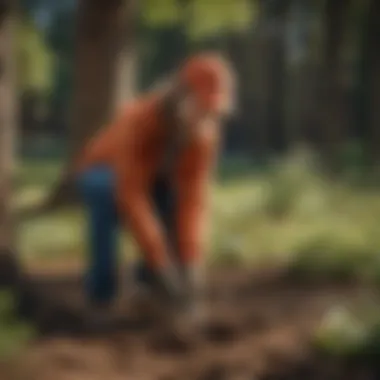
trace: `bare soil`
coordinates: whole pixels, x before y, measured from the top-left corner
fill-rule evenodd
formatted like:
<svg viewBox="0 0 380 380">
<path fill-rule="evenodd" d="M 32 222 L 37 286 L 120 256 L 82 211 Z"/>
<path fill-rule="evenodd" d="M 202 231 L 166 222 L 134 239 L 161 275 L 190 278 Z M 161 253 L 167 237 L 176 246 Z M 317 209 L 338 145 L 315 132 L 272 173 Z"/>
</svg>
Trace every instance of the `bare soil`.
<svg viewBox="0 0 380 380">
<path fill-rule="evenodd" d="M 34 319 L 39 331 L 39 337 L 14 361 L 0 366 L 0 380 L 77 380 L 96 379 L 119 380 L 207 380 L 334 380 L 368 380 L 380 378 L 379 360 L 361 358 L 360 360 L 333 359 L 317 353 L 310 344 L 311 338 L 325 311 L 338 302 L 356 302 L 364 295 L 379 298 L 377 291 L 359 284 L 300 284 L 274 271 L 256 273 L 240 269 L 214 269 L 209 275 L 208 305 L 210 314 L 202 333 L 192 339 L 182 339 L 160 326 L 154 318 L 135 319 L 127 295 L 109 315 L 107 325 L 100 328 L 91 327 L 82 294 L 80 276 L 69 268 L 58 268 L 34 270 L 30 287 L 38 297 L 40 303 Z"/>
</svg>

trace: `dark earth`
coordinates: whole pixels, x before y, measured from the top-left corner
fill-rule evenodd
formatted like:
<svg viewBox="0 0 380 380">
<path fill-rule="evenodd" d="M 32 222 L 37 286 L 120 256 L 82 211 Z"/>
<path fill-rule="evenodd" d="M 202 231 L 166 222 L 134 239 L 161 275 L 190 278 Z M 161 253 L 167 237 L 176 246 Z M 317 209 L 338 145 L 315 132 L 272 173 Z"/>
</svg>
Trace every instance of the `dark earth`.
<svg viewBox="0 0 380 380">
<path fill-rule="evenodd" d="M 336 359 L 320 354 L 311 344 L 311 338 L 323 315 L 330 307 L 339 302 L 354 302 L 364 296 L 379 297 L 377 292 L 362 285 L 350 283 L 341 284 L 321 283 L 298 283 L 291 278 L 275 271 L 263 271 L 259 273 L 240 269 L 213 269 L 209 274 L 210 286 L 208 292 L 210 316 L 201 334 L 187 339 L 181 339 L 163 328 L 153 318 L 137 319 L 133 317 L 126 296 L 109 316 L 107 325 L 100 328 L 90 327 L 81 292 L 81 283 L 78 271 L 58 266 L 47 270 L 32 270 L 30 290 L 37 296 L 39 304 L 38 311 L 32 316 L 40 333 L 27 349 L 11 362 L 0 365 L 0 380 L 7 380 L 101 380 L 294 380 L 370 380 L 380 378 L 380 358 Z"/>
</svg>

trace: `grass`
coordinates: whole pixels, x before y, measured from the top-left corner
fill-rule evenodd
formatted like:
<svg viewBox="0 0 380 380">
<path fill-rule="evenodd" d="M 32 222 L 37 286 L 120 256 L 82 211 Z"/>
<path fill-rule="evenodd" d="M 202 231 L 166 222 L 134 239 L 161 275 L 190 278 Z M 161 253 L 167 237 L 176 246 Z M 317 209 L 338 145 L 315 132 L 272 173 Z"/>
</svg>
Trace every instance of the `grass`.
<svg viewBox="0 0 380 380">
<path fill-rule="evenodd" d="M 15 355 L 27 345 L 29 341 L 33 338 L 34 334 L 32 327 L 15 318 L 15 307 L 13 297 L 7 292 L 0 292 L 0 361 L 7 360 Z"/>
<path fill-rule="evenodd" d="M 378 366 L 378 358 L 380 351 L 380 310 L 378 302 L 374 299 L 367 297 L 349 305 L 340 304 L 336 305 L 327 312 L 319 325 L 316 329 L 312 340 L 312 344 L 317 351 L 322 354 L 331 359 L 347 359 L 351 361 L 359 359 L 366 362 L 372 366 Z"/>
<path fill-rule="evenodd" d="M 333 182 L 325 178 L 318 169 L 312 157 L 300 152 L 272 165 L 271 170 L 256 172 L 240 161 L 234 164 L 230 161 L 222 165 L 220 179 L 213 189 L 212 231 L 209 252 L 210 261 L 230 263 L 250 262 L 254 264 L 277 263 L 286 263 L 294 276 L 326 275 L 333 276 L 362 275 L 376 279 L 380 270 L 380 261 L 377 254 L 380 246 L 380 225 L 377 219 L 380 214 L 380 192 L 375 188 L 354 187 L 342 181 Z M 79 210 L 68 210 L 55 214 L 20 223 L 19 246 L 24 259 L 33 261 L 37 259 L 52 260 L 62 257 L 82 258 L 85 251 L 85 224 L 83 213 Z M 18 178 L 18 190 L 14 200 L 17 208 L 32 204 L 41 200 L 59 174 L 59 164 L 52 162 L 23 162 L 19 169 Z M 134 248 L 129 237 L 121 243 L 128 247 L 127 251 L 134 255 Z"/>
</svg>

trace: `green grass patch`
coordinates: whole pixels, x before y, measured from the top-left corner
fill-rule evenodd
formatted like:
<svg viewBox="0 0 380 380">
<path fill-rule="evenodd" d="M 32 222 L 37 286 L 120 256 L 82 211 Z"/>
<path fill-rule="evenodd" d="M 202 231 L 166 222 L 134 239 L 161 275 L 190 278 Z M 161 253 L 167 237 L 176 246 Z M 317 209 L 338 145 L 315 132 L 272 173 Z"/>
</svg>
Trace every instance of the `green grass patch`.
<svg viewBox="0 0 380 380">
<path fill-rule="evenodd" d="M 326 312 L 320 324 L 315 331 L 312 343 L 315 348 L 321 353 L 331 358 L 364 358 L 367 360 L 375 359 L 374 365 L 377 363 L 378 355 L 380 351 L 380 308 L 376 301 L 368 298 L 347 305 L 336 305 Z"/>
<path fill-rule="evenodd" d="M 34 335 L 33 329 L 28 325 L 15 318 L 15 307 L 14 300 L 10 293 L 6 292 L 1 292 L 0 295 L 0 360 L 8 359 L 15 355 L 27 345 Z"/>
<path fill-rule="evenodd" d="M 225 173 L 214 187 L 212 196 L 213 206 L 209 258 L 211 262 L 223 262 L 229 265 L 242 263 L 288 265 L 291 275 L 303 277 L 312 276 L 338 277 L 363 276 L 375 280 L 380 279 L 380 262 L 378 255 L 380 244 L 380 225 L 377 220 L 380 213 L 380 192 L 378 188 L 352 186 L 346 181 L 331 181 L 322 174 L 312 156 L 304 152 L 299 152 L 271 165 L 270 170 L 249 172 L 244 161 L 239 175 L 225 175 L 232 172 L 239 173 L 239 162 L 222 163 L 221 171 Z M 29 260 L 41 259 L 48 260 L 71 255 L 82 257 L 86 250 L 86 233 L 85 219 L 81 210 L 67 210 L 56 214 L 44 216 L 34 220 L 21 222 L 19 232 L 19 244 L 23 257 Z M 18 207 L 30 206 L 44 197 L 59 174 L 59 162 L 24 162 L 19 171 L 19 186 L 14 201 Z M 122 243 L 129 255 L 134 255 L 136 250 L 128 236 Z"/>
</svg>

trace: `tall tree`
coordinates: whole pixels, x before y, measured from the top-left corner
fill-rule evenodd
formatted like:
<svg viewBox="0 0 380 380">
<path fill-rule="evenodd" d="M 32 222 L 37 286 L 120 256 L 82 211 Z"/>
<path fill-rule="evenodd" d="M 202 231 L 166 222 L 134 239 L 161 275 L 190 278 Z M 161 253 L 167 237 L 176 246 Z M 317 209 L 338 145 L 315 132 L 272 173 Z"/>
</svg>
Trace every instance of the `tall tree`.
<svg viewBox="0 0 380 380">
<path fill-rule="evenodd" d="M 318 67 L 315 56 L 316 41 L 317 33 L 315 33 L 317 20 L 314 0 L 293 0 L 291 6 L 289 28 L 288 50 L 289 68 L 289 74 L 287 86 L 287 123 L 288 140 L 296 144 L 300 142 L 309 144 L 313 142 L 315 123 L 316 85 L 317 81 Z"/>
<path fill-rule="evenodd" d="M 348 111 L 346 108 L 342 83 L 342 52 L 347 16 L 350 4 L 350 0 L 326 0 L 324 11 L 323 42 L 322 62 L 321 93 L 321 125 L 320 129 L 322 133 L 321 139 L 323 151 L 327 166 L 332 172 L 339 170 L 339 157 L 342 145 L 345 138 L 345 115 Z"/>
<path fill-rule="evenodd" d="M 247 91 L 252 92 L 251 96 L 246 101 L 244 96 L 242 106 L 245 111 L 252 129 L 252 136 L 251 140 L 256 142 L 256 148 L 254 154 L 264 157 L 268 155 L 270 148 L 270 143 L 269 138 L 270 134 L 267 127 L 267 116 L 266 109 L 268 101 L 269 91 L 268 80 L 269 76 L 267 63 L 268 47 L 268 35 L 266 23 L 266 14 L 263 0 L 257 1 L 258 13 L 257 26 L 248 34 L 247 45 L 248 59 L 253 68 L 247 68 L 251 74 L 251 81 L 249 86 L 247 86 Z M 255 105 L 254 114 L 248 111 L 252 106 L 253 101 Z M 255 4 L 255 0 L 252 0 L 251 5 Z"/>
<path fill-rule="evenodd" d="M 12 184 L 13 176 L 14 160 L 16 112 L 15 103 L 14 80 L 13 43 L 13 35 L 12 31 L 14 23 L 12 4 L 12 0 L 1 0 L 0 3 L 0 285 L 5 286 L 13 285 L 17 279 L 17 268 L 16 257 L 14 251 L 14 234 L 11 207 Z"/>
<path fill-rule="evenodd" d="M 267 107 L 267 113 L 268 127 L 272 136 L 272 145 L 276 151 L 283 152 L 287 149 L 288 145 L 286 130 L 285 115 L 285 98 L 287 71 L 286 52 L 287 18 L 290 4 L 290 0 L 277 0 L 268 3 L 267 8 L 270 25 L 269 24 L 270 31 L 268 59 L 269 89 L 270 89 L 269 100 Z"/>
<path fill-rule="evenodd" d="M 50 97 L 50 108 L 48 124 L 50 130 L 62 136 L 67 136 L 68 130 L 67 120 L 65 118 L 71 97 L 73 84 L 72 75 L 72 71 L 74 59 L 74 40 L 75 28 L 72 22 L 75 16 L 75 7 L 73 8 L 64 8 L 52 13 L 52 18 L 51 25 L 47 30 L 47 40 L 56 58 L 56 63 L 54 69 L 54 85 Z"/>
<path fill-rule="evenodd" d="M 370 80 L 368 84 L 369 88 L 369 97 L 370 101 L 369 106 L 370 136 L 370 149 L 372 162 L 376 168 L 380 163 L 380 94 L 380 53 L 379 49 L 380 31 L 380 1 L 372 0 L 370 2 L 368 18 L 368 36 L 367 34 L 368 47 L 367 51 L 368 55 L 368 75 Z"/>
<path fill-rule="evenodd" d="M 259 53 L 256 54 L 259 61 L 257 76 L 257 124 L 258 136 L 263 145 L 262 148 L 269 146 L 279 152 L 285 151 L 287 144 L 285 130 L 285 106 L 284 99 L 287 69 L 286 71 L 286 51 L 285 38 L 286 34 L 287 18 L 290 2 L 289 0 L 274 0 L 272 1 L 260 0 L 260 15 L 258 27 L 257 48 Z"/>
<path fill-rule="evenodd" d="M 110 119 L 119 101 L 119 97 L 126 92 L 121 90 L 120 86 L 126 88 L 132 84 L 127 82 L 119 83 L 121 69 L 124 70 L 128 65 L 126 57 L 131 58 L 131 51 L 133 47 L 132 29 L 129 24 L 133 21 L 132 12 L 135 8 L 134 0 L 79 0 L 77 16 L 76 46 L 74 68 L 74 86 L 72 110 L 72 117 L 70 121 L 71 131 L 70 139 L 71 145 L 71 151 L 74 155 L 86 139 L 92 135 Z"/>
<path fill-rule="evenodd" d="M 121 102 L 132 95 L 133 76 L 134 42 L 134 25 L 136 5 L 135 0 L 79 0 L 77 12 L 76 43 L 75 47 L 73 80 L 74 84 L 71 114 L 69 122 L 69 139 L 70 143 L 68 167 L 65 173 L 70 174 L 72 162 L 87 139 L 107 123 Z M 72 199 L 73 191 L 70 177 L 64 175 L 42 208 L 31 213 L 34 214 L 54 209 Z"/>
</svg>

